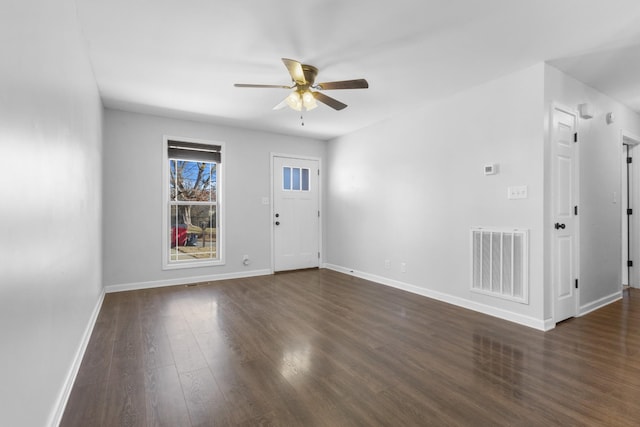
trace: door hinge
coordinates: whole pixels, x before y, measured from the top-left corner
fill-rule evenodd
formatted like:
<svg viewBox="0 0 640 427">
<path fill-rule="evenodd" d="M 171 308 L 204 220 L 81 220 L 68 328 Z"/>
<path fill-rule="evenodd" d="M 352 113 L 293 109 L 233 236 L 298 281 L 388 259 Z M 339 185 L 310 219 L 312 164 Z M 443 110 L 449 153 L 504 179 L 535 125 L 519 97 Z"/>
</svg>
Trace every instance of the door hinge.
<svg viewBox="0 0 640 427">
<path fill-rule="evenodd" d="M 632 157 L 627 157 L 627 163 L 630 164 L 632 163 Z"/>
<path fill-rule="evenodd" d="M 628 210 L 627 208 L 627 215 L 632 215 L 633 213 L 633 209 L 629 208 Z"/>
<path fill-rule="evenodd" d="M 318 252 L 318 259 L 320 259 L 320 252 Z"/>
<path fill-rule="evenodd" d="M 320 217 L 320 212 L 318 209 L 318 217 Z"/>
<path fill-rule="evenodd" d="M 317 175 L 320 176 L 320 171 L 318 168 L 317 173 Z"/>
<path fill-rule="evenodd" d="M 575 282 L 575 288 L 578 289 L 578 280 L 576 277 Z"/>
<path fill-rule="evenodd" d="M 578 206 L 576 206 L 578 205 L 574 206 L 574 215 L 576 215 L 577 217 L 578 213 Z"/>
<path fill-rule="evenodd" d="M 578 141 L 578 133 L 576 133 L 578 132 L 574 133 L 574 143 L 577 143 Z"/>
<path fill-rule="evenodd" d="M 628 260 L 627 263 L 627 267 L 633 267 L 633 262 L 632 260 Z"/>
</svg>

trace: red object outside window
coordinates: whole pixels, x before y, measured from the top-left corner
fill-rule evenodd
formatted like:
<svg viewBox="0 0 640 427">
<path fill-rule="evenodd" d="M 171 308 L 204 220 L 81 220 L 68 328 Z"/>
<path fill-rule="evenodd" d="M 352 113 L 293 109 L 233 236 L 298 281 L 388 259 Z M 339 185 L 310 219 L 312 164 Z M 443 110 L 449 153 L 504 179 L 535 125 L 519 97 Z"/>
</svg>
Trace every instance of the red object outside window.
<svg viewBox="0 0 640 427">
<path fill-rule="evenodd" d="M 181 246 L 185 246 L 187 238 L 187 227 L 171 227 L 171 247 Z"/>
</svg>

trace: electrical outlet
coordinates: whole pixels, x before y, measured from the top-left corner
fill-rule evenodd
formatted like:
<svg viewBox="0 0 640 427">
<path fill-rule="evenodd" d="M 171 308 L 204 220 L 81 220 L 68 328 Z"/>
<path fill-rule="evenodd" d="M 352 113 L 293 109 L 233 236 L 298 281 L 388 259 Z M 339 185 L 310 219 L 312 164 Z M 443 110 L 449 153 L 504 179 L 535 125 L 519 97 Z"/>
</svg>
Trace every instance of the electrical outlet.
<svg viewBox="0 0 640 427">
<path fill-rule="evenodd" d="M 402 262 L 400 265 L 401 269 L 400 267 L 402 273 L 406 273 L 407 269 L 407 265 L 406 262 Z"/>
<path fill-rule="evenodd" d="M 384 265 L 385 269 L 390 269 L 391 267 L 390 259 L 389 261 L 388 259 L 384 261 Z"/>
</svg>

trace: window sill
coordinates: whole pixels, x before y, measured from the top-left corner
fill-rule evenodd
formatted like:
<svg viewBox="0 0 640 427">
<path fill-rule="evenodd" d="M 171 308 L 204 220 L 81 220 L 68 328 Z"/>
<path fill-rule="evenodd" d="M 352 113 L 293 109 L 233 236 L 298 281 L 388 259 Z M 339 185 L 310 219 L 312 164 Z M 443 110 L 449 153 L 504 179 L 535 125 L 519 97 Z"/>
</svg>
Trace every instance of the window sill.
<svg viewBox="0 0 640 427">
<path fill-rule="evenodd" d="M 168 263 L 164 262 L 162 269 L 165 270 L 183 269 L 188 268 L 209 267 L 214 266 L 220 266 L 225 265 L 224 260 L 216 260 L 214 261 L 191 261 Z"/>
</svg>

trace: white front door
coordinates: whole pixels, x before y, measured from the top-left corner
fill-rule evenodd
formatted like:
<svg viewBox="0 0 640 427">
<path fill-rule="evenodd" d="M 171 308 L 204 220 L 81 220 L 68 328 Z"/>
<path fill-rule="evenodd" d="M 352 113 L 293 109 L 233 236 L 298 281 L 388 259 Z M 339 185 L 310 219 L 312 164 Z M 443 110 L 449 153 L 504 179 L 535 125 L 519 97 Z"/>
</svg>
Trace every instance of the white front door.
<svg viewBox="0 0 640 427">
<path fill-rule="evenodd" d="M 319 161 L 315 160 L 273 156 L 273 213 L 272 222 L 274 229 L 274 270 L 279 271 L 318 267 L 320 254 L 319 249 L 320 218 L 319 205 Z"/>
<path fill-rule="evenodd" d="M 578 278 L 577 263 L 577 197 L 578 172 L 577 163 L 577 118 L 575 113 L 556 106 L 553 110 L 551 142 L 552 170 L 551 190 L 552 196 L 552 227 L 551 231 L 552 253 L 552 284 L 554 295 L 554 319 L 556 323 L 577 315 L 577 283 Z"/>
</svg>

